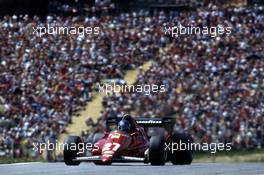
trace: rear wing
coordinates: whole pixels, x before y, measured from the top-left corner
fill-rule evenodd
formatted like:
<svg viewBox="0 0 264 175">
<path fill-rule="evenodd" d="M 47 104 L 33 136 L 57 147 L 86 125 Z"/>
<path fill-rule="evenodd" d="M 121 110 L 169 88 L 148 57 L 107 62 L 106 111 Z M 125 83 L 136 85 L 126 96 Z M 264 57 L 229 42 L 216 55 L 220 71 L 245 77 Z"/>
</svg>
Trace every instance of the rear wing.
<svg viewBox="0 0 264 175">
<path fill-rule="evenodd" d="M 164 127 L 168 125 L 174 125 L 175 123 L 175 119 L 166 117 L 167 118 L 141 118 L 135 119 L 136 123 L 141 126 L 146 127 Z"/>
<path fill-rule="evenodd" d="M 162 118 L 133 118 L 133 119 L 137 124 L 137 125 L 141 126 L 145 128 L 152 127 L 162 127 L 170 131 L 172 131 L 175 123 L 175 119 L 170 117 L 166 117 Z M 122 120 L 122 117 L 111 117 L 106 120 L 106 124 L 107 126 L 115 124 L 117 125 L 120 120 Z"/>
</svg>

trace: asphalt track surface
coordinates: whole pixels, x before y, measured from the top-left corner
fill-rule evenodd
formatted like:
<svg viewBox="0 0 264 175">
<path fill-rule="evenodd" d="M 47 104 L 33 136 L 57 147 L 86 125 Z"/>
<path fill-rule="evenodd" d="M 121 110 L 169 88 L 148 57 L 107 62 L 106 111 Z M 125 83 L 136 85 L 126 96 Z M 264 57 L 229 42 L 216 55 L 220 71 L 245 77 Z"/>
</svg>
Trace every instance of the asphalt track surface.
<svg viewBox="0 0 264 175">
<path fill-rule="evenodd" d="M 71 167 L 67 166 L 62 163 L 34 163 L 7 164 L 0 164 L 0 175 L 264 175 L 264 163 L 194 163 L 190 165 L 179 166 L 181 165 L 174 166 L 168 163 L 166 166 L 153 166 L 142 164 L 132 164 L 128 163 L 124 164 L 113 164 L 110 166 L 97 166 L 91 163 L 82 163 L 78 166 Z"/>
</svg>

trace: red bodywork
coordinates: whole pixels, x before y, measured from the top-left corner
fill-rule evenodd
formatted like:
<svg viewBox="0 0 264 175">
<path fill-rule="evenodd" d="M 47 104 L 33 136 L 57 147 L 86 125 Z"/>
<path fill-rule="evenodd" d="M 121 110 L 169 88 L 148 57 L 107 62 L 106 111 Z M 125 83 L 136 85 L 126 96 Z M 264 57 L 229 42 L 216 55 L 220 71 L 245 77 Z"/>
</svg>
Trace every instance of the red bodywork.
<svg viewBox="0 0 264 175">
<path fill-rule="evenodd" d="M 136 132 L 131 133 L 127 133 L 117 130 L 110 132 L 106 132 L 104 136 L 96 143 L 95 144 L 93 149 L 92 150 L 92 155 L 95 156 L 101 156 L 101 162 L 104 163 L 111 163 L 113 158 L 118 158 L 121 156 L 129 156 L 140 157 L 144 157 L 145 151 L 148 149 L 149 145 L 149 141 L 147 136 L 142 128 L 138 127 L 137 129 L 136 127 Z"/>
</svg>

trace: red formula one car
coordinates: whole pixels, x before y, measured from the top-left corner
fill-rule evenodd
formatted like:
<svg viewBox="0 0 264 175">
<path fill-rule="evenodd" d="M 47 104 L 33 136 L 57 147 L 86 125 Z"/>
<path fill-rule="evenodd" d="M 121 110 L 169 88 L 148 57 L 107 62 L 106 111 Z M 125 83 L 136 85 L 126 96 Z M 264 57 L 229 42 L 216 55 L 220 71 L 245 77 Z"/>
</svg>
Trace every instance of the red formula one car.
<svg viewBox="0 0 264 175">
<path fill-rule="evenodd" d="M 105 133 L 95 134 L 93 140 L 93 145 L 90 155 L 80 154 L 80 149 L 86 149 L 84 148 L 70 149 L 70 147 L 64 147 L 64 161 L 66 165 L 79 165 L 81 161 L 89 162 L 93 162 L 96 164 L 105 165 L 109 165 L 114 162 L 136 162 L 149 163 L 152 165 L 165 165 L 166 162 L 170 161 L 174 164 L 190 164 L 193 158 L 191 150 L 172 150 L 171 145 L 181 142 L 184 143 L 190 143 L 191 137 L 186 134 L 173 133 L 174 120 L 170 118 L 140 118 L 134 119 L 128 115 L 121 118 L 109 118 L 106 122 L 107 129 Z M 77 145 L 83 143 L 80 137 L 76 136 L 69 136 L 65 141 L 65 145 Z M 119 127 L 115 130 L 111 131 L 109 128 L 113 124 Z"/>
</svg>

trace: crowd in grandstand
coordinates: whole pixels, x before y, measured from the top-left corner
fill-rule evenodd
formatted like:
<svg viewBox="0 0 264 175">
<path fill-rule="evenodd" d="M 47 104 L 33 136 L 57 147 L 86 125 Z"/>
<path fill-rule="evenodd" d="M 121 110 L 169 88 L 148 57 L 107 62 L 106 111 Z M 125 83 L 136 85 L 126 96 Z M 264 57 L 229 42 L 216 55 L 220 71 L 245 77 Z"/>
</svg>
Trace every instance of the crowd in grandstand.
<svg viewBox="0 0 264 175">
<path fill-rule="evenodd" d="M 142 95 L 142 93 L 131 93 L 115 94 L 104 99 L 105 110 L 101 117 L 104 118 L 117 115 L 121 113 L 132 113 L 136 116 L 153 117 L 176 116 L 176 122 L 175 131 L 187 131 L 193 135 L 195 142 L 215 142 L 232 143 L 234 149 L 264 147 L 264 81 L 264 65 L 263 58 L 264 54 L 263 41 L 264 35 L 263 26 L 264 24 L 263 7 L 249 8 L 238 8 L 222 10 L 215 7 L 209 10 L 199 10 L 195 12 L 182 13 L 177 16 L 173 16 L 166 17 L 162 15 L 158 17 L 168 23 L 176 26 L 177 22 L 183 25 L 189 25 L 190 21 L 194 26 L 215 26 L 219 24 L 231 26 L 232 30 L 231 35 L 224 36 L 213 38 L 203 35 L 186 35 L 173 38 L 161 36 L 156 36 L 160 39 L 159 48 L 159 55 L 155 58 L 151 67 L 148 71 L 139 75 L 136 84 L 150 84 L 165 85 L 168 90 L 164 93 L 154 93 L 150 95 Z M 151 20 L 151 24 L 155 25 L 155 20 Z M 157 34 L 154 30 L 150 32 Z"/>
<path fill-rule="evenodd" d="M 92 1 L 78 0 L 62 0 L 60 1 L 56 0 L 54 1 L 50 1 L 49 4 L 49 12 L 51 13 L 55 13 L 63 15 L 83 14 L 85 13 L 94 14 L 98 15 L 108 13 L 116 9 L 115 5 L 116 4 L 111 1 L 113 0 L 96 0 Z"/>
<path fill-rule="evenodd" d="M 14 145 L 20 147 L 20 143 L 27 138 L 31 141 L 38 139 L 45 140 L 45 137 L 53 133 L 52 138 L 56 138 L 58 133 L 62 133 L 74 114 L 81 109 L 92 97 L 91 93 L 94 85 L 101 80 L 107 78 L 122 78 L 124 74 L 125 70 L 135 68 L 151 57 L 152 49 L 140 36 L 142 27 L 138 27 L 136 32 L 132 33 L 128 30 L 134 28 L 133 24 L 126 23 L 126 16 L 118 17 L 113 17 L 107 16 L 99 18 L 64 17 L 54 17 L 48 16 L 46 21 L 42 22 L 36 17 L 31 19 L 26 16 L 22 17 L 12 16 L 14 17 L 5 17 L 0 23 L 1 27 L 0 32 L 1 53 L 0 72 L 0 103 L 1 107 L 0 116 L 1 123 L 5 127 L 0 127 L 1 139 L 6 147 L 10 148 Z M 32 26 L 46 26 L 54 24 L 60 26 L 91 26 L 98 25 L 100 28 L 100 35 L 84 35 L 86 36 L 60 34 L 56 35 L 47 34 L 41 37 L 32 32 Z M 118 19 L 118 23 L 113 22 Z"/>
<path fill-rule="evenodd" d="M 31 154 L 26 152 L 28 146 L 32 146 L 32 142 L 42 142 L 48 140 L 56 140 L 58 134 L 64 132 L 67 125 L 71 122 L 72 118 L 92 97 L 93 86 L 105 78 L 123 78 L 125 71 L 139 66 L 151 58 L 154 62 L 148 71 L 139 75 L 136 84 L 154 84 L 166 86 L 166 92 L 148 95 L 132 93 L 115 94 L 104 99 L 105 110 L 100 115 L 101 121 L 110 116 L 115 116 L 125 112 L 138 116 L 152 117 L 175 116 L 177 121 L 175 129 L 179 131 L 188 130 L 198 142 L 232 142 L 235 148 L 263 147 L 264 135 L 264 96 L 263 91 L 264 71 L 263 52 L 264 24 L 263 7 L 232 8 L 220 9 L 214 6 L 209 7 L 181 13 L 171 12 L 168 16 L 163 12 L 156 13 L 152 16 L 148 11 L 125 13 L 115 16 L 87 17 L 69 17 L 49 16 L 43 21 L 37 17 L 31 18 L 23 16 L 4 17 L 0 22 L 0 132 L 0 147 L 8 148 L 1 155 L 9 154 L 7 150 L 15 150 L 15 156 Z M 186 35 L 173 38 L 166 36 L 161 29 L 164 23 L 172 25 L 187 24 L 213 26 L 219 24 L 227 25 L 232 27 L 232 34 L 228 36 L 215 37 L 196 35 Z M 100 26 L 100 35 L 86 35 L 82 37 L 77 35 L 45 35 L 40 37 L 32 33 L 32 27 L 49 25 L 66 26 Z M 94 122 L 87 120 L 88 126 Z"/>
</svg>

